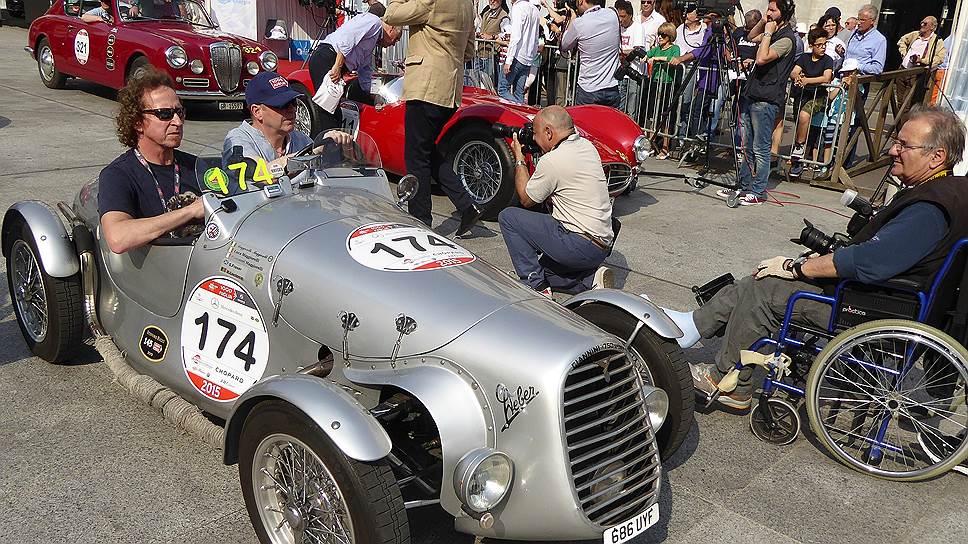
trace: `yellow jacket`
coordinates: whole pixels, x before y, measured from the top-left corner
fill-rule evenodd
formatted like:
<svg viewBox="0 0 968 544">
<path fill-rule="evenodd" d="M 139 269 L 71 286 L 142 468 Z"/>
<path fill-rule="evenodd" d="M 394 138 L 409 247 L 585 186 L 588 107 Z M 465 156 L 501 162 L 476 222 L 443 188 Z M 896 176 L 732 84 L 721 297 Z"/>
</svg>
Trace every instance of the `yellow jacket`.
<svg viewBox="0 0 968 544">
<path fill-rule="evenodd" d="M 943 42 L 936 34 L 932 34 L 929 40 L 928 46 L 924 56 L 930 55 L 934 47 L 934 54 L 930 64 L 931 67 L 935 67 L 943 61 L 946 50 Z M 911 45 L 919 36 L 919 31 L 913 31 L 902 36 L 897 43 L 902 59 L 906 56 Z M 922 57 L 917 64 L 926 66 L 929 64 Z"/>
<path fill-rule="evenodd" d="M 470 0 L 389 0 L 383 21 L 394 26 L 409 25 L 410 29 L 407 56 L 405 60 L 406 72 L 403 95 L 403 100 L 419 100 L 445 107 L 458 107 L 461 101 L 464 76 L 464 62 L 474 57 L 475 27 L 475 3 Z"/>
</svg>

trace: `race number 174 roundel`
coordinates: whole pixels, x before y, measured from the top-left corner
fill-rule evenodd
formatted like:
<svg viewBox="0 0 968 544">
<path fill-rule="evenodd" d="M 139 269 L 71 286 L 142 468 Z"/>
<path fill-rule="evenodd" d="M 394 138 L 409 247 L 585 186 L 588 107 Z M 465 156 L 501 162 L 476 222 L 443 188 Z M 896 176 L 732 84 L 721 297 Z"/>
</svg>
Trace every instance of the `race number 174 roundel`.
<svg viewBox="0 0 968 544">
<path fill-rule="evenodd" d="M 212 277 L 196 285 L 187 302 L 182 323 L 182 358 L 186 375 L 196 390 L 213 400 L 224 402 L 233 401 L 260 379 L 266 370 L 269 349 L 267 330 L 263 319 L 249 293 L 239 283 L 223 278 Z"/>
<path fill-rule="evenodd" d="M 477 260 L 472 253 L 448 239 L 429 230 L 404 224 L 387 222 L 367 224 L 352 231 L 347 238 L 347 249 L 353 259 L 363 265 L 377 270 L 397 272 L 411 272 L 437 269 L 467 264 Z"/>
</svg>

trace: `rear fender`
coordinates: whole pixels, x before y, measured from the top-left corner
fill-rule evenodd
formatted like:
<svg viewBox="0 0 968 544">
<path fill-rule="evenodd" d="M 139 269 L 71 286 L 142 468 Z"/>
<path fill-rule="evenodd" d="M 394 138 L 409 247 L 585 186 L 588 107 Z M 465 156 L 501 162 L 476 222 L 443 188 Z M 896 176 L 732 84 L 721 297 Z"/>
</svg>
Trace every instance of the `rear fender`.
<svg viewBox="0 0 968 544">
<path fill-rule="evenodd" d="M 241 396 L 227 422 L 223 450 L 223 461 L 227 466 L 238 462 L 239 443 L 246 418 L 253 408 L 262 401 L 278 399 L 287 402 L 308 416 L 346 456 L 359 461 L 368 462 L 384 458 L 391 451 L 391 441 L 386 432 L 367 410 L 341 388 L 333 382 L 309 375 L 297 374 L 276 376 L 258 383 Z"/>
<path fill-rule="evenodd" d="M 440 144 L 446 141 L 452 131 L 458 129 L 466 124 L 478 122 L 490 126 L 496 123 L 501 123 L 516 126 L 521 126 L 530 120 L 527 117 L 505 107 L 496 104 L 480 103 L 458 110 L 445 125 L 438 137 L 437 143 Z"/>
<path fill-rule="evenodd" d="M 620 309 L 626 312 L 663 338 L 674 339 L 682 337 L 683 333 L 675 323 L 667 316 L 663 310 L 647 299 L 614 289 L 596 289 L 584 292 L 571 298 L 564 303 L 565 307 L 573 310 L 583 304 L 591 302 L 606 304 Z"/>
<path fill-rule="evenodd" d="M 51 277 L 64 278 L 77 274 L 80 269 L 78 256 L 74 244 L 68 234 L 63 223 L 54 210 L 44 202 L 31 200 L 17 202 L 5 212 L 2 227 L 2 253 L 5 258 L 9 258 L 12 245 L 11 231 L 17 221 L 24 221 L 30 228 L 44 269 Z"/>
<path fill-rule="evenodd" d="M 297 83 L 305 87 L 310 94 L 310 99 L 315 92 L 315 91 L 310 72 L 307 68 L 302 68 L 294 71 L 285 76 L 289 81 L 291 83 Z"/>
</svg>

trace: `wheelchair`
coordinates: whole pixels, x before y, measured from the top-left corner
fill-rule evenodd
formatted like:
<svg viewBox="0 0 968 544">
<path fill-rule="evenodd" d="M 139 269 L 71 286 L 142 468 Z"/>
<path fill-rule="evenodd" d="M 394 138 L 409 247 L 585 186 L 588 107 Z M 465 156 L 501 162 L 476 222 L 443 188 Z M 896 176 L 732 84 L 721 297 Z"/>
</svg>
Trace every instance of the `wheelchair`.
<svg viewBox="0 0 968 544">
<path fill-rule="evenodd" d="M 722 393 L 733 390 L 740 370 L 746 365 L 764 366 L 766 373 L 758 403 L 750 413 L 750 427 L 756 438 L 779 445 L 793 443 L 801 429 L 800 405 L 806 403 L 806 415 L 814 435 L 838 461 L 860 472 L 887 480 L 912 481 L 931 479 L 952 469 L 967 473 L 963 463 L 968 457 L 968 352 L 965 347 L 968 340 L 968 239 L 962 239 L 953 247 L 926 293 L 913 284 L 896 280 L 878 286 L 846 280 L 839 283 L 833 295 L 798 290 L 788 300 L 782 324 L 774 337 L 761 338 L 745 351 L 734 369 L 721 380 L 719 391 L 707 399 L 709 405 Z M 809 300 L 831 305 L 832 311 L 827 329 L 796 324 L 791 320 L 797 303 Z"/>
</svg>

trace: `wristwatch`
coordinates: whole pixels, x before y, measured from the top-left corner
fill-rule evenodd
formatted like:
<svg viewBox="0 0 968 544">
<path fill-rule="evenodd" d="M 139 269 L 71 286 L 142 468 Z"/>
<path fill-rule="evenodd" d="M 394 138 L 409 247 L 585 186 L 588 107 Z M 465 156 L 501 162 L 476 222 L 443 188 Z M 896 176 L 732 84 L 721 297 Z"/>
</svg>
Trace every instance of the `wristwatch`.
<svg viewBox="0 0 968 544">
<path fill-rule="evenodd" d="M 791 266 L 793 272 L 794 272 L 796 279 L 805 279 L 806 277 L 802 270 L 802 266 L 806 261 L 809 257 L 803 256 L 793 260 Z"/>
<path fill-rule="evenodd" d="M 522 166 L 527 167 L 527 163 L 523 160 L 518 160 L 515 162 L 515 166 Z"/>
</svg>

